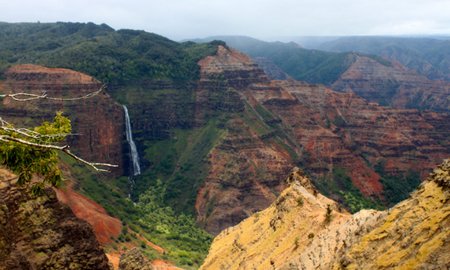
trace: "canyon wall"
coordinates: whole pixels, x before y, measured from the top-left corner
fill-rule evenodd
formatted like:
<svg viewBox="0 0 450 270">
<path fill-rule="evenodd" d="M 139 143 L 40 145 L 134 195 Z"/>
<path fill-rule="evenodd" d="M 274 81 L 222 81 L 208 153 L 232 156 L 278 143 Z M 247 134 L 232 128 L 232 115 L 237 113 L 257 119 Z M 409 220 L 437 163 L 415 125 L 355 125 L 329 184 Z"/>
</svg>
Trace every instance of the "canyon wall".
<svg viewBox="0 0 450 270">
<path fill-rule="evenodd" d="M 304 83 L 291 80 L 279 81 L 269 81 L 248 57 L 231 49 L 219 47 L 218 54 L 200 61 L 201 79 L 196 94 L 196 122 L 200 125 L 210 116 L 219 111 L 233 112 L 224 126 L 225 134 L 208 155 L 209 170 L 203 185 L 197 195 L 196 208 L 199 222 L 212 233 L 216 233 L 270 204 L 285 186 L 282 180 L 293 166 L 300 165 L 318 181 L 333 181 L 333 172 L 343 169 L 363 195 L 382 201 L 386 200 L 380 173 L 375 167 L 382 162 L 383 172 L 392 175 L 405 175 L 412 170 L 424 176 L 450 153 L 448 130 L 449 115 L 445 113 L 422 112 L 412 109 L 393 109 L 367 101 L 353 93 L 340 93 L 323 86 Z"/>
<path fill-rule="evenodd" d="M 50 68 L 34 65 L 16 65 L 6 71 L 5 78 L 0 84 L 0 93 L 26 93 L 41 95 L 45 92 L 50 99 L 41 99 L 22 102 L 6 97 L 1 102 L 0 115 L 5 120 L 22 127 L 29 127 L 40 124 L 44 121 L 51 121 L 57 111 L 62 111 L 71 121 L 73 135 L 67 136 L 67 141 L 76 154 L 89 161 L 102 162 L 119 165 L 119 168 L 113 170 L 116 175 L 121 175 L 124 171 L 123 149 L 124 131 L 124 118 L 122 108 L 116 103 L 103 91 L 97 95 L 89 98 L 70 101 L 62 101 L 57 98 L 69 99 L 85 96 L 98 90 L 103 86 L 100 82 L 87 75 L 67 69 Z"/>
<path fill-rule="evenodd" d="M 448 98 L 450 95 L 450 83 L 446 81 L 431 80 L 423 75 L 418 74 L 414 71 L 407 68 L 397 62 L 380 62 L 366 56 L 354 55 L 355 60 L 351 66 L 330 86 L 337 91 L 352 91 L 358 95 L 370 101 L 376 102 L 382 105 L 386 105 L 397 108 L 417 108 L 423 110 L 450 111 L 450 101 Z"/>
</svg>

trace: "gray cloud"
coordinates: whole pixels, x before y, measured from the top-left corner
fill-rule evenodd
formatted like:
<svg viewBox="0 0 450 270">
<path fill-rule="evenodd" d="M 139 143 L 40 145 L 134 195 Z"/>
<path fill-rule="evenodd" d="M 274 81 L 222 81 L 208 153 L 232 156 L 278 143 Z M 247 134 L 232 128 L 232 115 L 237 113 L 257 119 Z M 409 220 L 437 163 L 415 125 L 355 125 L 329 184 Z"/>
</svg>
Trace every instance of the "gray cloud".
<svg viewBox="0 0 450 270">
<path fill-rule="evenodd" d="M 178 39 L 216 35 L 247 35 L 262 38 L 274 36 L 323 35 L 359 35 L 442 34 L 450 34 L 450 0 L 377 0 L 211 0 L 130 0 L 126 1 L 112 0 L 24 0 L 5 1 L 1 0 L 0 21 L 13 22 L 36 22 L 72 21 L 105 23 L 117 29 L 124 28 L 140 29 L 160 34 L 174 39 Z"/>
</svg>

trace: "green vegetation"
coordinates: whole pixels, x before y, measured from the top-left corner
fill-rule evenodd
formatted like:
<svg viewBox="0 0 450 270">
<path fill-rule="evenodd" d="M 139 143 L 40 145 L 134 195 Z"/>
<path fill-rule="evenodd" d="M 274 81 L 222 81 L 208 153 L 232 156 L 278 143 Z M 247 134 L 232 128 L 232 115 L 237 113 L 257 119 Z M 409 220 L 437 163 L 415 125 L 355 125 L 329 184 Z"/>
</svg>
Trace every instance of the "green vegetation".
<svg viewBox="0 0 450 270">
<path fill-rule="evenodd" d="M 368 198 L 364 197 L 361 193 L 353 184 L 350 178 L 346 173 L 345 169 L 337 167 L 333 171 L 332 176 L 328 178 L 324 178 L 314 181 L 314 183 L 323 195 L 329 196 L 333 195 L 338 197 L 336 199 L 346 207 L 349 211 L 353 213 L 357 212 L 362 209 L 382 209 L 383 205 L 378 201 Z"/>
<path fill-rule="evenodd" d="M 52 186 L 59 186 L 62 181 L 62 176 L 61 171 L 58 166 L 58 149 L 47 147 L 64 140 L 66 135 L 71 132 L 71 127 L 70 120 L 62 115 L 62 113 L 57 113 L 52 123 L 48 122 L 44 122 L 41 126 L 35 127 L 33 130 L 16 128 L 12 125 L 2 121 L 0 132 L 0 137 L 2 142 L 0 145 L 0 164 L 6 167 L 18 175 L 18 184 L 21 185 L 29 184 L 35 175 L 41 177 L 42 181 L 31 184 L 31 192 L 36 195 L 40 194 L 46 186 L 48 184 Z"/>
<path fill-rule="evenodd" d="M 394 175 L 386 173 L 384 169 L 384 162 L 380 161 L 375 167 L 376 172 L 381 176 L 381 183 L 383 184 L 384 192 L 383 194 L 388 205 L 391 206 L 409 197 L 409 194 L 413 191 L 419 186 L 421 181 L 419 173 L 411 170 L 404 175 Z"/>
<path fill-rule="evenodd" d="M 147 188 L 134 204 L 128 197 L 128 181 L 127 177 L 111 178 L 106 175 L 94 175 L 83 166 L 64 156 L 63 161 L 70 165 L 72 176 L 83 181 L 78 182 L 79 191 L 102 205 L 110 215 L 120 218 L 123 222 L 123 228 L 121 234 L 115 243 L 111 244 L 108 248 L 118 248 L 119 242 L 129 242 L 142 249 L 143 253 L 150 259 L 162 259 L 170 261 L 185 269 L 197 269 L 207 254 L 212 238 L 209 234 L 196 226 L 194 217 L 184 214 L 178 214 L 162 200 L 167 189 L 162 181 L 158 180 L 151 186 Z M 164 248 L 166 252 L 161 254 L 146 245 L 143 238 Z"/>
<path fill-rule="evenodd" d="M 380 56 L 398 61 L 409 68 L 416 70 L 420 74 L 427 76 L 430 79 L 439 79 L 450 80 L 450 65 L 448 65 L 450 58 L 450 40 L 446 39 L 417 37 L 413 38 L 409 37 L 404 38 L 398 37 L 391 37 L 361 36 L 359 37 L 344 37 L 328 42 L 324 43 L 317 48 L 320 49 L 338 52 L 349 52 L 351 51 Z M 373 57 L 383 64 L 383 58 L 377 58 Z"/>
<path fill-rule="evenodd" d="M 344 168 L 335 168 L 331 177 L 316 180 L 314 183 L 322 194 L 329 196 L 337 196 L 336 199 L 346 207 L 350 212 L 354 213 L 362 209 L 383 209 L 391 206 L 409 197 L 407 196 L 420 185 L 420 176 L 417 172 L 409 171 L 403 175 L 393 175 L 387 174 L 384 170 L 384 162 L 382 161 L 375 165 L 375 170 L 381 177 L 380 181 L 383 185 L 384 193 L 383 191 L 384 201 L 364 197 L 361 193 L 352 183 Z"/>
<path fill-rule="evenodd" d="M 198 189 L 202 183 L 208 171 L 207 156 L 211 150 L 218 142 L 225 132 L 220 126 L 222 126 L 220 119 L 211 119 L 208 124 L 200 128 L 196 128 L 191 130 L 175 130 L 173 135 L 170 139 L 151 142 L 148 142 L 146 150 L 146 158 L 151 164 L 151 170 L 149 170 L 137 179 L 137 184 L 136 193 L 139 194 L 146 190 L 157 183 L 159 179 L 163 179 L 166 186 L 163 195 L 164 200 L 168 205 L 172 205 L 176 210 L 192 214 Z"/>
<path fill-rule="evenodd" d="M 158 35 L 142 31 L 128 30 L 122 30 L 116 31 L 105 24 L 97 25 L 90 23 L 20 23 L 16 24 L 0 23 L 0 38 L 2 42 L 0 46 L 0 72 L 10 65 L 22 63 L 33 63 L 53 67 L 64 67 L 87 73 L 103 82 L 114 85 L 147 80 L 170 80 L 182 85 L 198 77 L 197 61 L 207 55 L 214 53 L 218 43 L 197 45 L 193 43 L 178 43 Z"/>
<path fill-rule="evenodd" d="M 302 207 L 304 205 L 304 201 L 302 197 L 298 197 L 296 200 L 297 204 L 297 206 Z"/>
<path fill-rule="evenodd" d="M 247 54 L 252 57 L 263 57 L 271 61 L 289 75 L 295 79 L 315 83 L 330 84 L 337 80 L 342 73 L 353 63 L 354 59 L 350 53 L 337 53 L 305 49 L 294 43 L 270 42 L 266 42 L 247 37 L 242 37 L 224 36 L 222 37 L 214 37 L 214 39 L 220 39 L 225 41 L 228 45 L 237 49 Z M 200 40 L 201 42 L 213 40 L 211 39 Z"/>
<path fill-rule="evenodd" d="M 334 53 L 312 50 L 303 49 L 295 44 L 289 43 L 289 44 L 277 42 L 271 43 L 262 42 L 258 47 L 238 48 L 239 49 L 253 57 L 263 57 L 267 58 L 282 69 L 286 73 L 296 79 L 313 83 L 332 84 L 352 63 L 352 62 L 347 53 Z"/>
<path fill-rule="evenodd" d="M 298 146 L 292 136 L 290 132 L 291 128 L 283 124 L 280 118 L 273 114 L 263 106 L 259 104 L 254 107 L 252 107 L 249 103 L 245 102 L 246 109 L 241 115 L 241 117 L 245 123 L 260 135 L 260 138 L 267 142 L 267 141 L 271 141 L 278 145 L 282 147 L 288 152 L 292 159 L 295 163 L 299 162 L 299 157 L 298 153 L 294 149 Z"/>
</svg>

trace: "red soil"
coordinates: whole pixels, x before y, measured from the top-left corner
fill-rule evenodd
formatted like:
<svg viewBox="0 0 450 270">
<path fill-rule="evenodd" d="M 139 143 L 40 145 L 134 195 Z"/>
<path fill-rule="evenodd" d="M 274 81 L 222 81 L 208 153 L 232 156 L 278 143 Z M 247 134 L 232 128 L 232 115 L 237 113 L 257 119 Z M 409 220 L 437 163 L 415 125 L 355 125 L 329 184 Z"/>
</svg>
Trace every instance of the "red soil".
<svg viewBox="0 0 450 270">
<path fill-rule="evenodd" d="M 102 245 L 109 243 L 120 234 L 122 227 L 120 220 L 109 215 L 102 206 L 90 199 L 76 192 L 75 193 L 70 186 L 64 189 L 56 189 L 56 193 L 59 201 L 69 206 L 77 217 L 88 222 L 92 226 L 97 239 Z"/>
<path fill-rule="evenodd" d="M 152 266 L 154 270 L 180 270 L 182 269 L 175 266 L 169 262 L 162 260 L 157 259 L 157 260 L 152 261 Z"/>
</svg>

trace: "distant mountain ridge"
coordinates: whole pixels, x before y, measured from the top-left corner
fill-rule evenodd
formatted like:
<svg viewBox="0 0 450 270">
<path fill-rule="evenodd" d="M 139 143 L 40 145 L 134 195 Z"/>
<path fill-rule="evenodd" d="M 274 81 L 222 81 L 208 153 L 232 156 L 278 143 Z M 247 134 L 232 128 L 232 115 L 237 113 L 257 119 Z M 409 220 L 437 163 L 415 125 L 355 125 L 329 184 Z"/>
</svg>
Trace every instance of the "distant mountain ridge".
<svg viewBox="0 0 450 270">
<path fill-rule="evenodd" d="M 276 42 L 266 42 L 249 37 L 241 36 L 216 36 L 208 38 L 195 40 L 192 40 L 196 42 L 209 42 L 213 40 L 221 40 L 225 42 L 230 46 L 245 53 L 251 57 L 263 57 L 269 60 L 279 67 L 290 76 L 294 79 L 314 83 L 330 84 L 338 79 L 339 75 L 347 69 L 351 63 L 348 58 L 349 53 L 334 53 L 322 51 L 305 49 L 293 42 L 288 43 Z"/>
<path fill-rule="evenodd" d="M 400 108 L 415 108 L 423 110 L 450 111 L 450 82 L 434 80 L 436 76 L 429 76 L 423 69 L 415 65 L 410 61 L 404 61 L 379 52 L 386 42 L 398 42 L 397 50 L 401 52 L 411 51 L 410 47 L 417 51 L 429 40 L 415 39 L 386 38 L 385 42 L 383 38 L 349 38 L 346 44 L 346 37 L 330 41 L 319 46 L 331 45 L 335 44 L 340 48 L 337 52 L 312 49 L 305 49 L 295 43 L 267 42 L 244 36 L 216 36 L 196 41 L 202 42 L 220 39 L 226 42 L 230 46 L 242 51 L 255 59 L 262 58 L 267 60 L 261 62 L 261 68 L 266 69 L 270 73 L 269 65 L 276 65 L 292 78 L 313 83 L 319 83 L 331 86 L 336 91 L 352 91 L 371 101 L 377 102 L 382 105 Z M 435 60 L 434 64 L 443 67 L 441 74 L 449 74 L 445 69 L 450 67 L 450 63 L 448 59 L 450 44 L 450 40 L 431 40 L 430 48 L 421 54 Z M 362 67 L 360 59 L 367 59 Z M 429 63 L 427 67 L 431 70 L 434 66 Z M 352 46 L 361 50 L 349 50 Z M 354 72 L 363 68 L 364 72 Z M 422 59 L 420 55 L 416 55 L 418 60 Z M 346 47 L 339 47 L 342 42 Z M 402 66 L 403 61 L 407 67 Z M 368 43 L 368 48 L 363 46 Z"/>
<path fill-rule="evenodd" d="M 434 80 L 438 79 L 450 81 L 450 38 L 410 37 L 343 37 L 338 39 L 322 43 L 314 47 L 317 49 L 336 52 L 357 52 L 376 55 L 383 57 L 392 61 L 396 61 L 413 70 L 425 76 L 430 79 Z"/>
</svg>

